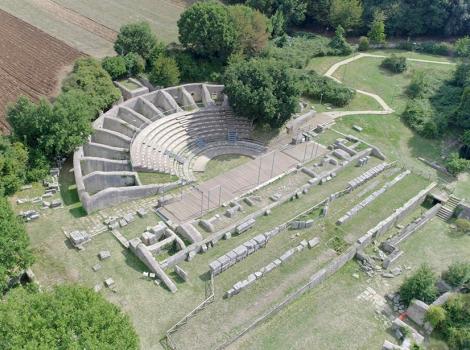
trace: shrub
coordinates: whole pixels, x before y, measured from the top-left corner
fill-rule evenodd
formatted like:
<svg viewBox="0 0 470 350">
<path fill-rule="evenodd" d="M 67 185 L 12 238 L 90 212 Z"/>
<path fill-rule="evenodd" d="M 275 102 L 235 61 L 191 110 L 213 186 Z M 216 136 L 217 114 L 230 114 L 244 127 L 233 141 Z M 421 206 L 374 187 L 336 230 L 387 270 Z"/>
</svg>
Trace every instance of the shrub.
<svg viewBox="0 0 470 350">
<path fill-rule="evenodd" d="M 349 88 L 343 85 L 338 83 L 331 79 L 326 77 L 320 76 L 314 71 L 310 71 L 307 73 L 303 74 L 298 78 L 301 94 L 323 102 L 330 103 L 338 107 L 344 107 L 353 99 L 356 93 L 355 90 Z"/>
<path fill-rule="evenodd" d="M 149 80 L 153 85 L 166 87 L 175 85 L 179 83 L 179 71 L 178 66 L 174 58 L 161 55 L 155 62 L 153 68 L 149 75 Z"/>
<path fill-rule="evenodd" d="M 344 36 L 345 32 L 342 26 L 340 24 L 335 31 L 335 35 L 330 42 L 329 45 L 334 51 L 336 55 L 348 55 L 352 53 L 352 47 L 349 45 Z"/>
<path fill-rule="evenodd" d="M 462 286 L 470 281 L 470 262 L 455 262 L 449 266 L 448 270 L 443 273 L 443 279 L 450 285 L 454 287 L 458 287 Z"/>
<path fill-rule="evenodd" d="M 27 176 L 26 171 L 28 163 L 28 153 L 23 144 L 18 142 L 12 144 L 6 137 L 0 136 L 0 196 L 6 195 L 10 195 L 17 191 L 24 182 Z"/>
<path fill-rule="evenodd" d="M 3 295 L 8 286 L 8 282 L 11 277 L 17 277 L 20 272 L 30 266 L 35 261 L 29 246 L 29 237 L 26 232 L 23 224 L 12 209 L 6 197 L 0 197 L 0 291 Z M 5 322 L 5 318 L 0 314 L 0 319 Z M 0 339 L 8 339 L 3 337 L 0 334 Z"/>
<path fill-rule="evenodd" d="M 430 323 L 433 327 L 437 327 L 440 324 L 445 321 L 446 317 L 446 312 L 441 306 L 431 305 L 425 315 L 425 320 Z"/>
<path fill-rule="evenodd" d="M 462 295 L 457 295 L 457 296 L 450 298 L 443 306 L 446 312 L 446 320 L 439 326 L 439 330 L 445 340 L 451 349 L 468 349 L 470 342 L 470 299 Z"/>
<path fill-rule="evenodd" d="M 401 50 L 409 51 L 413 51 L 415 47 L 415 45 L 409 40 L 405 41 L 403 41 L 398 43 L 397 48 Z"/>
<path fill-rule="evenodd" d="M 452 152 L 446 162 L 446 167 L 449 172 L 454 175 L 457 175 L 462 172 L 466 171 L 470 166 L 470 161 L 467 160 L 459 157 L 459 154 L 455 152 Z"/>
<path fill-rule="evenodd" d="M 363 36 L 359 38 L 358 50 L 361 51 L 367 51 L 369 48 L 369 39 L 367 37 Z"/>
<path fill-rule="evenodd" d="M 418 45 L 417 46 L 417 51 L 419 51 L 435 55 L 450 56 L 454 53 L 454 47 L 452 44 L 444 42 L 437 43 L 435 42 L 425 42 Z"/>
<path fill-rule="evenodd" d="M 464 57 L 469 57 L 470 55 L 470 38 L 469 36 L 465 36 L 465 37 L 458 39 L 455 44 L 455 52 L 457 56 Z"/>
<path fill-rule="evenodd" d="M 185 51 L 175 50 L 169 54 L 176 60 L 180 73 L 181 81 L 188 82 L 197 82 L 210 80 L 218 83 L 224 67 L 219 61 L 211 61 L 204 59 L 195 57 L 189 52 Z"/>
<path fill-rule="evenodd" d="M 464 219 L 465 218 L 460 218 L 455 221 L 455 225 L 456 224 L 458 230 L 463 233 L 470 233 L 470 220 Z"/>
<path fill-rule="evenodd" d="M 424 98 L 432 91 L 432 87 L 429 75 L 422 71 L 414 72 L 409 86 L 406 91 L 407 95 L 412 98 Z"/>
<path fill-rule="evenodd" d="M 384 59 L 381 64 L 381 67 L 393 73 L 400 73 L 404 72 L 407 68 L 407 65 L 406 58 L 402 56 L 397 56 L 393 53 L 391 56 Z"/>
<path fill-rule="evenodd" d="M 467 63 L 463 62 L 459 64 L 454 72 L 452 83 L 459 87 L 464 87 L 468 85 L 470 85 L 470 63 Z"/>
<path fill-rule="evenodd" d="M 145 62 L 143 58 L 139 55 L 131 52 L 124 56 L 125 66 L 128 74 L 132 76 L 135 76 L 145 71 Z"/>
<path fill-rule="evenodd" d="M 401 299 L 405 302 L 408 306 L 413 299 L 418 299 L 426 303 L 432 303 L 435 299 L 437 295 L 437 290 L 435 286 L 437 279 L 430 267 L 426 265 L 422 265 L 413 275 L 405 279 L 399 290 Z"/>
<path fill-rule="evenodd" d="M 125 59 L 121 56 L 117 56 L 113 57 L 105 57 L 102 61 L 102 65 L 103 69 L 107 71 L 113 80 L 117 80 L 122 78 L 126 76 L 128 71 L 127 71 Z"/>
<path fill-rule="evenodd" d="M 407 125 L 413 129 L 419 134 L 425 137 L 429 138 L 436 137 L 440 132 L 440 125 L 437 123 L 435 115 L 429 100 L 425 99 L 415 99 L 410 101 L 409 101 L 402 116 Z"/>
</svg>

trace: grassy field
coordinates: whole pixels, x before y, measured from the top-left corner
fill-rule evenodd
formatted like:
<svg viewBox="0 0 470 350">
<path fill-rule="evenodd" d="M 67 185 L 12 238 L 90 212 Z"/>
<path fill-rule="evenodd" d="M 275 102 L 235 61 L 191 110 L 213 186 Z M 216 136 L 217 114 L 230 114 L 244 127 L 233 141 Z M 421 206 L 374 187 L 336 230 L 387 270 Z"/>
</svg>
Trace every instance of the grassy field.
<svg viewBox="0 0 470 350">
<path fill-rule="evenodd" d="M 141 0 L 137 2 L 130 0 L 104 0 L 100 1 L 90 0 L 77 1 L 73 0 L 24 0 L 20 1 L 12 0 L 1 0 L 0 8 L 16 16 L 89 55 L 100 57 L 114 54 L 112 39 L 102 34 L 101 30 L 115 34 L 121 26 L 127 23 L 138 21 L 148 21 L 159 39 L 167 43 L 177 40 L 177 28 L 176 23 L 181 13 L 187 5 L 187 1 L 156 0 Z M 93 23 L 93 27 L 88 24 Z"/>
<path fill-rule="evenodd" d="M 470 248 L 470 235 L 456 235 L 449 225 L 435 218 L 401 245 L 404 254 L 397 263 L 401 266 L 407 265 L 413 268 L 401 276 L 386 281 L 380 277 L 369 278 L 358 270 L 358 264 L 351 262 L 319 287 L 307 293 L 283 310 L 277 316 L 265 323 L 233 345 L 230 349 L 311 349 L 311 344 L 315 344 L 315 349 L 356 349 L 366 350 L 379 348 L 385 339 L 393 340 L 388 331 L 388 323 L 376 313 L 376 309 L 372 303 L 360 300 L 356 297 L 368 287 L 372 287 L 381 295 L 396 290 L 406 276 L 412 273 L 421 263 L 429 263 L 436 273 L 445 270 L 450 263 L 457 260 L 468 259 L 468 252 Z M 439 340 L 431 339 L 429 350 L 446 349 Z M 359 273 L 359 279 L 353 277 L 353 273 Z"/>
<path fill-rule="evenodd" d="M 143 185 L 153 184 L 166 183 L 173 182 L 179 179 L 178 178 L 178 177 L 174 175 L 166 174 L 168 173 L 150 172 L 138 172 L 138 174 L 139 178 Z"/>
</svg>

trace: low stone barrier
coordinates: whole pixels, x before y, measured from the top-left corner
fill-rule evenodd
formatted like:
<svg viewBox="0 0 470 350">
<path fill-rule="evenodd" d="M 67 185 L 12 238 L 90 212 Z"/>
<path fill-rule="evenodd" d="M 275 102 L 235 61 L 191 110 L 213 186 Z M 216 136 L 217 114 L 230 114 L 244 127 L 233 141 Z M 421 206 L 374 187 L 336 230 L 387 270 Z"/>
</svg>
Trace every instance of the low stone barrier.
<svg viewBox="0 0 470 350">
<path fill-rule="evenodd" d="M 411 173 L 408 169 L 402 173 L 396 177 L 391 181 L 387 182 L 383 187 L 378 190 L 374 192 L 358 204 L 348 211 L 345 215 L 338 219 L 337 224 L 341 225 L 348 221 L 360 211 L 371 203 L 390 188 L 392 187 Z"/>
</svg>

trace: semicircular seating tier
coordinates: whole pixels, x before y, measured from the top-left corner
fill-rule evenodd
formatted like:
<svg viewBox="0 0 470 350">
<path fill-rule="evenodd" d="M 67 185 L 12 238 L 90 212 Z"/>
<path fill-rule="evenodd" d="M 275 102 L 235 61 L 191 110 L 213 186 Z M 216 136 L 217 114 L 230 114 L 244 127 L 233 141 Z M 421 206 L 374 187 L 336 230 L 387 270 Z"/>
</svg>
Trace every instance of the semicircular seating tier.
<svg viewBox="0 0 470 350">
<path fill-rule="evenodd" d="M 78 193 L 83 206 L 88 213 L 130 200 L 161 193 L 178 186 L 183 182 L 187 183 L 196 180 L 192 171 L 204 171 L 206 165 L 211 158 L 226 154 L 240 154 L 254 158 L 266 150 L 264 146 L 251 138 L 253 127 L 251 121 L 235 116 L 229 106 L 227 96 L 223 94 L 223 85 L 199 84 L 188 84 L 158 90 L 128 100 L 115 106 L 97 119 L 93 124 L 94 132 L 87 143 L 77 149 L 74 154 L 74 170 Z M 139 180 L 138 172 L 156 172 L 176 175 L 179 180 L 171 183 L 143 185 Z"/>
</svg>

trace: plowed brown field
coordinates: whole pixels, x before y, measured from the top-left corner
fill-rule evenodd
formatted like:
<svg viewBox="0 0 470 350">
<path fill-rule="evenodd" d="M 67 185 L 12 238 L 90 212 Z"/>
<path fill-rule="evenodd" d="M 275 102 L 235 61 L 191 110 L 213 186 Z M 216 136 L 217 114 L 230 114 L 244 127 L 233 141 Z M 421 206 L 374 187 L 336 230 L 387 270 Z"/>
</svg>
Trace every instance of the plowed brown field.
<svg viewBox="0 0 470 350">
<path fill-rule="evenodd" d="M 0 128 L 2 133 L 8 132 L 8 125 L 5 119 L 5 108 L 9 102 L 14 102 L 21 95 L 25 95 L 36 101 L 40 96 L 52 96 L 57 92 L 60 77 L 66 70 L 82 53 L 38 29 L 0 9 Z"/>
</svg>

